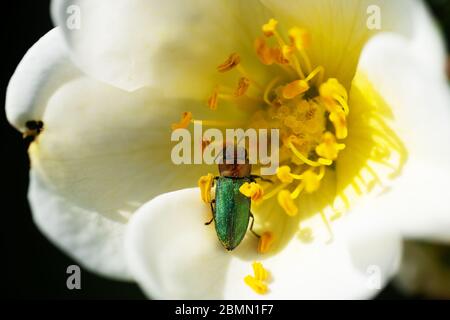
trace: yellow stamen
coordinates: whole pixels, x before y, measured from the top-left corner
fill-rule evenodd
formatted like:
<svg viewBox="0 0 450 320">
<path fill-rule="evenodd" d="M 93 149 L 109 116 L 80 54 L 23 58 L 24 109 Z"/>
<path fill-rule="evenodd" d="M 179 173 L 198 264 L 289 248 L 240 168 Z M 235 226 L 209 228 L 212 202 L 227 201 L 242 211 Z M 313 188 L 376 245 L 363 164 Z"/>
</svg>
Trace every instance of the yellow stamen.
<svg viewBox="0 0 450 320">
<path fill-rule="evenodd" d="M 184 128 L 183 129 L 187 128 L 190 123 L 192 119 L 192 113 L 190 112 L 183 112 L 182 115 L 181 120 L 177 123 L 173 123 L 171 127 L 172 129 L 173 130 L 180 129 Z"/>
<path fill-rule="evenodd" d="M 310 61 L 309 57 L 304 49 L 299 50 L 299 51 L 306 66 L 308 72 L 311 73 L 312 71 L 312 65 Z"/>
<path fill-rule="evenodd" d="M 262 200 L 264 194 L 263 189 L 260 185 L 254 182 L 249 183 L 245 182 L 239 189 L 240 192 L 244 195 L 249 198 L 253 201 L 258 202 L 258 201 Z"/>
<path fill-rule="evenodd" d="M 261 281 L 265 281 L 268 279 L 269 275 L 269 274 L 268 270 L 263 267 L 262 263 L 258 262 L 253 262 L 252 267 L 253 267 L 254 277 L 256 279 Z"/>
<path fill-rule="evenodd" d="M 291 56 L 294 54 L 295 48 L 294 46 L 290 45 L 283 45 L 281 51 L 285 59 L 290 61 L 291 60 Z"/>
<path fill-rule="evenodd" d="M 278 202 L 280 205 L 285 211 L 289 216 L 293 216 L 297 215 L 298 211 L 298 207 L 295 205 L 290 192 L 287 190 L 283 190 L 278 193 Z"/>
<path fill-rule="evenodd" d="M 304 189 L 305 185 L 305 184 L 306 183 L 302 182 L 297 185 L 297 186 L 291 194 L 291 198 L 293 199 L 297 199 L 298 197 Z"/>
<path fill-rule="evenodd" d="M 320 85 L 319 90 L 319 95 L 326 100 L 324 100 L 328 105 L 332 104 L 333 100 L 337 101 L 343 109 L 347 116 L 349 112 L 349 108 L 347 103 L 348 99 L 348 95 L 346 90 L 342 84 L 340 84 L 338 80 L 334 78 L 330 78 L 324 83 Z M 330 112 L 335 110 L 331 109 Z M 328 106 L 332 108 L 334 107 L 332 106 Z"/>
<path fill-rule="evenodd" d="M 245 95 L 250 85 L 250 81 L 249 79 L 245 77 L 242 77 L 239 79 L 238 86 L 235 92 L 235 96 L 238 97 Z"/>
<path fill-rule="evenodd" d="M 322 135 L 322 143 L 317 146 L 316 149 L 316 153 L 320 156 L 330 160 L 334 160 L 337 159 L 339 151 L 345 149 L 345 144 L 338 144 L 334 135 L 330 132 L 327 132 Z"/>
<path fill-rule="evenodd" d="M 335 130 L 337 139 L 344 139 L 346 138 L 348 134 L 346 118 L 345 113 L 342 111 L 337 111 L 339 112 L 334 112 L 330 113 L 329 118 L 329 120 L 333 123 Z"/>
<path fill-rule="evenodd" d="M 318 82 L 319 83 L 323 82 L 322 81 L 323 76 L 324 72 L 324 68 L 321 66 L 319 66 L 313 70 L 308 76 L 308 77 L 304 80 L 308 82 L 308 81 L 312 80 L 315 76 L 319 74 L 320 76 Z"/>
<path fill-rule="evenodd" d="M 263 64 L 267 65 L 271 65 L 279 60 L 280 50 L 275 48 L 270 48 L 267 44 L 264 38 L 257 38 L 254 43 L 255 51 L 259 59 Z"/>
<path fill-rule="evenodd" d="M 249 275 L 248 275 L 244 278 L 244 282 L 257 293 L 260 294 L 264 294 L 268 291 L 268 287 L 267 286 L 263 281 L 255 279 L 255 278 Z"/>
<path fill-rule="evenodd" d="M 345 113 L 345 115 L 348 115 L 349 113 L 349 107 L 346 100 L 341 96 L 337 95 L 333 95 L 333 98 L 337 101 L 339 102 L 343 109 Z"/>
<path fill-rule="evenodd" d="M 307 48 L 310 46 L 311 42 L 311 37 L 309 33 L 304 29 L 303 29 L 295 27 L 289 30 L 289 36 L 291 43 L 295 45 L 295 46 L 298 50 L 302 50 Z"/>
<path fill-rule="evenodd" d="M 279 180 L 284 183 L 291 183 L 294 179 L 291 174 L 291 168 L 288 166 L 281 166 L 283 167 L 278 167 L 276 171 L 276 174 Z"/>
<path fill-rule="evenodd" d="M 240 62 L 240 56 L 236 53 L 232 53 L 227 59 L 224 63 L 220 64 L 217 68 L 218 71 L 222 73 L 230 70 L 237 66 Z"/>
<path fill-rule="evenodd" d="M 206 203 L 210 203 L 211 201 L 211 192 L 212 184 L 214 180 L 214 175 L 210 173 L 208 173 L 208 175 L 200 177 L 198 181 L 198 185 L 200 189 L 201 197 L 202 200 Z"/>
<path fill-rule="evenodd" d="M 278 23 L 278 21 L 272 18 L 267 23 L 262 26 L 262 30 L 264 34 L 266 37 L 270 37 L 273 36 Z"/>
<path fill-rule="evenodd" d="M 310 89 L 309 84 L 304 80 L 296 80 L 288 84 L 283 88 L 283 92 L 282 93 L 284 98 L 287 99 L 292 99 L 299 95 L 304 93 Z"/>
<path fill-rule="evenodd" d="M 342 97 L 347 101 L 348 97 L 346 90 L 340 83 L 337 79 L 333 78 L 330 78 L 324 83 L 320 86 L 319 91 L 320 95 L 323 97 L 331 97 L 336 94 Z"/>
<path fill-rule="evenodd" d="M 270 232 L 264 232 L 261 236 L 259 240 L 257 252 L 262 254 L 267 253 L 270 249 L 270 248 L 274 241 L 274 235 Z"/>
<path fill-rule="evenodd" d="M 308 193 L 312 193 L 318 190 L 320 186 L 320 182 L 323 176 L 323 174 L 317 174 L 313 171 L 311 170 L 307 170 L 302 174 L 304 185 L 305 183 L 305 191 Z M 321 170 L 324 168 L 322 165 Z"/>
<path fill-rule="evenodd" d="M 273 104 L 272 103 L 269 99 L 269 95 L 272 90 L 277 83 L 280 79 L 281 78 L 277 77 L 273 79 L 272 79 L 264 91 L 264 97 L 263 97 L 265 102 L 269 105 Z"/>
<path fill-rule="evenodd" d="M 218 87 L 215 87 L 214 91 L 208 99 L 207 104 L 210 109 L 214 111 L 215 110 L 217 109 L 219 97 L 219 92 Z"/>
<path fill-rule="evenodd" d="M 299 152 L 292 143 L 293 142 L 289 142 L 288 145 L 288 146 L 294 154 L 295 155 L 302 161 L 308 165 L 312 166 L 313 167 L 318 167 L 322 165 L 330 165 L 332 164 L 332 160 L 327 158 L 319 158 L 318 161 L 313 161 L 309 159 Z"/>
<path fill-rule="evenodd" d="M 263 200 L 265 200 L 269 199 L 278 194 L 278 192 L 286 187 L 288 185 L 283 183 L 274 188 L 268 193 L 263 196 Z"/>
</svg>

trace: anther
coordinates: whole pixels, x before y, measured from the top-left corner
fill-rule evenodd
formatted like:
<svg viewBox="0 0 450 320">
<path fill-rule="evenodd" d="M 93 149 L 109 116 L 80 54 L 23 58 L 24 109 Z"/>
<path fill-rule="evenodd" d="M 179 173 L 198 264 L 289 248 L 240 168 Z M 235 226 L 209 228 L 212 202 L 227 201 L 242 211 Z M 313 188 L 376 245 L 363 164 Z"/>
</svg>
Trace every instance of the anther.
<svg viewBox="0 0 450 320">
<path fill-rule="evenodd" d="M 320 156 L 330 160 L 334 160 L 338 158 L 338 154 L 341 150 L 345 149 L 345 144 L 338 144 L 334 135 L 330 132 L 327 132 L 322 135 L 322 143 L 317 146 L 315 152 Z"/>
<path fill-rule="evenodd" d="M 192 119 L 192 113 L 190 112 L 183 112 L 181 119 L 178 123 L 173 123 L 171 127 L 173 131 L 174 130 L 179 129 L 183 129 L 187 128 L 190 123 Z"/>
<path fill-rule="evenodd" d="M 258 184 L 254 182 L 249 183 L 245 182 L 239 189 L 240 192 L 244 195 L 249 198 L 253 201 L 257 202 L 261 200 L 262 200 L 264 193 L 262 187 Z"/>
<path fill-rule="evenodd" d="M 265 294 L 268 290 L 267 283 L 266 285 L 263 281 L 255 279 L 255 278 L 249 275 L 248 275 L 244 278 L 244 282 L 257 293 L 260 294 Z"/>
<path fill-rule="evenodd" d="M 210 173 L 209 173 L 205 176 L 203 176 L 199 178 L 198 183 L 199 189 L 200 187 L 201 199 L 206 203 L 210 203 L 211 201 L 211 190 L 214 179 L 214 175 Z"/>
<path fill-rule="evenodd" d="M 281 190 L 278 194 L 277 200 L 278 199 L 279 204 L 289 216 L 293 216 L 297 215 L 298 211 L 298 207 L 295 204 L 292 198 L 291 193 L 287 190 Z"/>
<path fill-rule="evenodd" d="M 254 278 L 261 281 L 265 281 L 268 280 L 269 276 L 269 274 L 268 270 L 264 268 L 261 262 L 253 262 L 252 265 L 253 270 L 254 274 Z"/>
<path fill-rule="evenodd" d="M 215 87 L 211 95 L 208 99 L 207 104 L 210 109 L 214 111 L 215 110 L 217 109 L 218 105 L 219 95 L 219 91 L 218 87 Z"/>
<path fill-rule="evenodd" d="M 241 97 L 241 96 L 245 95 L 250 85 L 250 81 L 249 79 L 245 77 L 241 77 L 239 80 L 237 90 L 236 88 L 235 95 L 237 97 Z"/>
<path fill-rule="evenodd" d="M 239 65 L 240 61 L 240 56 L 236 53 L 232 53 L 227 59 L 226 61 L 218 66 L 217 69 L 220 73 L 226 72 L 232 69 L 238 65 Z"/>
<path fill-rule="evenodd" d="M 267 253 L 270 249 L 274 241 L 274 235 L 270 232 L 264 232 L 260 238 L 259 240 L 257 252 L 262 254 Z"/>
<path fill-rule="evenodd" d="M 298 50 L 303 50 L 309 47 L 311 43 L 311 39 L 310 34 L 304 29 L 302 29 L 295 27 L 289 30 L 289 36 L 291 43 L 295 45 Z"/>
<path fill-rule="evenodd" d="M 283 89 L 282 94 L 285 99 L 292 99 L 304 93 L 310 89 L 309 84 L 304 80 L 296 80 L 286 85 Z"/>
<path fill-rule="evenodd" d="M 272 18 L 267 23 L 262 26 L 262 30 L 264 34 L 266 37 L 270 37 L 274 35 L 278 22 L 278 21 Z"/>
</svg>

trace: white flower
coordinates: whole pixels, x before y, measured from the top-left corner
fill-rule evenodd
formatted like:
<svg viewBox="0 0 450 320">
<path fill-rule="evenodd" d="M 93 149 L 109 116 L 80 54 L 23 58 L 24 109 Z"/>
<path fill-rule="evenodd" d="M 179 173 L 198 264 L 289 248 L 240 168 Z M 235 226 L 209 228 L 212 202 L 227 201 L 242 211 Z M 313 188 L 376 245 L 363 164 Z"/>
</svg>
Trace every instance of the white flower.
<svg viewBox="0 0 450 320">
<path fill-rule="evenodd" d="M 29 197 L 35 221 L 43 233 L 86 268 L 117 279 L 135 279 L 150 297 L 162 298 L 364 298 L 377 294 L 378 286 L 370 285 L 373 275 L 382 287 L 396 271 L 401 251 L 401 237 L 431 237 L 438 240 L 450 240 L 450 125 L 450 96 L 444 73 L 444 51 L 440 38 L 421 1 L 342 0 L 290 1 L 257 0 L 242 1 L 62 0 L 52 2 L 52 16 L 58 26 L 43 37 L 25 56 L 9 83 L 6 105 L 8 119 L 18 130 L 36 136 L 30 147 L 31 167 Z M 256 230 L 261 233 L 269 231 L 274 237 L 273 247 L 264 255 L 256 253 L 257 241 L 250 235 L 231 253 L 221 247 L 211 227 L 203 224 L 209 217 L 209 207 L 200 201 L 199 189 L 181 189 L 194 186 L 198 178 L 212 169 L 206 166 L 175 166 L 170 159 L 170 126 L 185 110 L 201 120 L 238 121 L 245 127 L 279 126 L 283 137 L 282 166 L 273 186 L 265 186 L 266 201 L 254 208 Z M 243 282 L 254 260 L 260 260 L 271 275 L 266 295 L 257 295 Z M 367 9 L 371 4 L 380 7 L 383 33 L 367 28 Z M 66 25 L 70 4 L 80 7 L 80 29 Z M 289 100 L 311 109 L 313 116 L 297 124 L 298 116 Z M 223 93 L 221 88 L 238 84 L 243 96 L 238 97 Z M 30 121 L 43 121 L 42 133 L 25 124 Z M 272 43 L 270 50 L 261 39 L 255 55 L 254 40 L 258 37 Z M 231 54 L 231 59 L 217 71 L 216 67 Z M 263 110 L 281 112 L 275 118 Z M 261 109 L 262 99 L 270 106 Z"/>
</svg>

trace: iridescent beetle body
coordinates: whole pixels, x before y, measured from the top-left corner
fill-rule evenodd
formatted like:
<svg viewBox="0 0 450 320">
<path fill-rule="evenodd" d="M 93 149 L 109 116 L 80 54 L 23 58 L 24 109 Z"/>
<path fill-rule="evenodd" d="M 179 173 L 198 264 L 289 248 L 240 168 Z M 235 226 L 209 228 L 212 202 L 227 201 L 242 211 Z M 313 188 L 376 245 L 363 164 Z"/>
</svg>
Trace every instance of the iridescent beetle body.
<svg viewBox="0 0 450 320">
<path fill-rule="evenodd" d="M 216 233 L 220 242 L 226 249 L 231 251 L 239 245 L 243 239 L 247 231 L 250 219 L 253 216 L 251 212 L 251 199 L 242 194 L 239 189 L 245 183 L 254 182 L 255 176 L 251 175 L 251 166 L 248 162 L 246 151 L 244 148 L 240 153 L 236 147 L 224 147 L 223 154 L 223 163 L 219 165 L 219 170 L 220 176 L 215 178 L 216 184 L 215 198 L 211 204 L 213 219 L 205 224 L 210 224 L 214 219 L 215 225 Z M 226 159 L 233 159 L 233 163 L 226 163 Z M 239 158 L 244 163 L 238 163 Z M 250 227 L 252 230 L 253 221 Z"/>
<path fill-rule="evenodd" d="M 235 178 L 219 176 L 216 183 L 215 204 L 215 209 L 213 212 L 216 232 L 219 240 L 227 250 L 232 250 L 240 244 L 246 233 L 248 227 L 250 216 L 251 203 L 250 199 L 242 194 L 238 189 L 246 182 L 250 182 L 250 178 Z"/>
</svg>

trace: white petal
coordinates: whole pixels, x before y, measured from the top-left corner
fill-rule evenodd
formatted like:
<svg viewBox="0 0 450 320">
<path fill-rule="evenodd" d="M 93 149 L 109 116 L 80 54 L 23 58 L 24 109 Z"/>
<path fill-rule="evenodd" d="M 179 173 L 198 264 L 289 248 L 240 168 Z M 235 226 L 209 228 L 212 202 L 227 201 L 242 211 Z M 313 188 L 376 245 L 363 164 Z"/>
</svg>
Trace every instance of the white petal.
<svg viewBox="0 0 450 320">
<path fill-rule="evenodd" d="M 159 193 L 197 184 L 198 177 L 211 169 L 200 165 L 174 165 L 171 160 L 171 147 L 176 143 L 171 141 L 171 123 L 179 121 L 181 111 L 190 110 L 195 114 L 198 108 L 207 108 L 192 101 L 171 100 L 161 97 L 152 90 L 141 90 L 131 93 L 106 85 L 85 77 L 80 77 L 61 86 L 49 99 L 43 117 L 44 129 L 30 146 L 29 152 L 33 171 L 50 196 L 56 197 L 58 205 L 49 210 L 48 206 L 53 204 L 36 197 L 31 197 L 33 211 L 39 226 L 50 239 L 81 263 L 92 269 L 99 268 L 98 272 L 114 276 L 121 270 L 108 270 L 108 259 L 95 255 L 96 251 L 114 254 L 106 237 L 110 231 L 115 235 L 135 209 Z M 38 193 L 37 187 L 32 187 L 31 194 Z M 111 245 L 116 247 L 120 240 L 116 239 Z"/>
<path fill-rule="evenodd" d="M 75 60 L 85 72 L 96 78 L 127 90 L 132 90 L 149 85 L 161 88 L 172 95 L 187 96 L 205 96 L 211 91 L 218 74 L 215 67 L 225 60 L 228 55 L 238 50 L 243 44 L 252 48 L 253 38 L 247 43 L 239 41 L 246 38 L 249 28 L 239 19 L 243 15 L 250 16 L 255 22 L 255 26 L 259 27 L 263 20 L 259 21 L 263 11 L 258 1 L 221 1 L 197 0 L 188 2 L 179 0 L 166 2 L 142 0 L 53 0 L 52 5 L 52 15 L 54 22 L 62 28 Z M 74 28 L 74 14 L 79 11 L 80 15 L 80 28 Z"/>
<path fill-rule="evenodd" d="M 6 97 L 6 114 L 9 122 L 19 130 L 24 131 L 26 122 L 32 120 L 41 120 L 44 112 L 47 100 L 56 89 L 67 81 L 79 75 L 79 71 L 75 68 L 68 57 L 68 52 L 65 46 L 62 34 L 60 28 L 54 28 L 41 38 L 25 55 L 15 71 L 8 85 Z"/>
<path fill-rule="evenodd" d="M 429 236 L 440 239 L 450 239 L 450 204 L 448 200 L 450 193 L 450 90 L 444 76 L 444 69 L 440 70 L 436 66 L 441 64 L 439 51 L 437 56 L 427 50 L 431 63 L 424 63 L 425 54 L 417 53 L 417 43 L 394 35 L 380 35 L 368 44 L 362 56 L 358 72 L 367 76 L 377 92 L 391 109 L 393 116 L 390 126 L 399 137 L 407 149 L 407 160 L 400 177 L 394 180 L 391 191 L 377 200 L 372 209 L 387 213 L 390 219 L 398 222 L 402 230 L 410 236 L 421 237 Z"/>
<path fill-rule="evenodd" d="M 424 16 L 429 19 L 420 1 L 400 0 L 396 1 L 382 0 L 313 0 L 309 1 L 289 0 L 285 1 L 271 0 L 261 0 L 265 5 L 274 12 L 276 18 L 283 24 L 287 24 L 286 29 L 295 26 L 307 29 L 312 34 L 312 44 L 309 52 L 314 65 L 324 65 L 327 77 L 337 77 L 344 85 L 349 85 L 356 69 L 360 53 L 368 39 L 379 32 L 392 31 L 407 36 L 415 36 L 420 33 L 422 45 L 432 44 L 432 48 L 435 48 L 435 36 L 429 33 L 430 25 L 425 25 L 426 29 L 420 29 L 418 22 L 422 22 Z M 374 8 L 380 10 L 380 28 L 369 28 L 374 12 Z"/>
<path fill-rule="evenodd" d="M 42 232 L 54 243 L 88 270 L 119 280 L 130 280 L 131 278 L 124 260 L 123 240 L 125 227 L 123 223 L 110 220 L 95 212 L 72 203 L 60 195 L 51 188 L 32 170 L 30 174 L 29 201 L 31 205 L 34 221 Z"/>
<path fill-rule="evenodd" d="M 256 238 L 249 233 L 239 247 L 232 252 L 225 251 L 216 238 L 213 224 L 205 227 L 204 222 L 210 219 L 209 206 L 200 202 L 199 189 L 186 189 L 159 196 L 141 207 L 133 216 L 127 228 L 125 239 L 127 259 L 131 271 L 138 283 L 149 297 L 163 299 L 261 299 L 366 298 L 376 294 L 377 290 L 371 287 L 373 272 L 381 272 L 375 276 L 381 287 L 385 284 L 397 267 L 400 250 L 400 241 L 397 235 L 387 228 L 371 229 L 370 220 L 348 220 L 337 226 L 334 241 L 329 244 L 319 242 L 306 245 L 294 238 L 283 251 L 273 256 L 257 255 L 256 250 Z M 252 274 L 251 263 L 256 260 L 261 260 L 263 264 L 271 273 L 272 279 L 269 285 L 269 293 L 262 296 L 256 294 L 244 284 L 243 279 L 247 274 Z"/>
<path fill-rule="evenodd" d="M 30 147 L 30 155 L 33 169 L 40 174 L 47 183 L 70 201 L 90 210 L 96 211 L 113 220 L 125 221 L 132 212 L 155 195 L 183 187 L 196 185 L 198 177 L 213 169 L 200 165 L 175 165 L 171 158 L 171 148 L 178 142 L 171 142 L 171 123 L 178 122 L 182 111 L 192 111 L 194 115 L 207 108 L 195 101 L 172 100 L 163 97 L 152 90 L 140 90 L 130 93 L 88 78 L 79 78 L 64 85 L 50 98 L 43 119 L 45 129 Z M 208 118 L 214 112 L 202 112 L 203 118 Z M 219 110 L 217 116 L 222 117 Z"/>
</svg>

